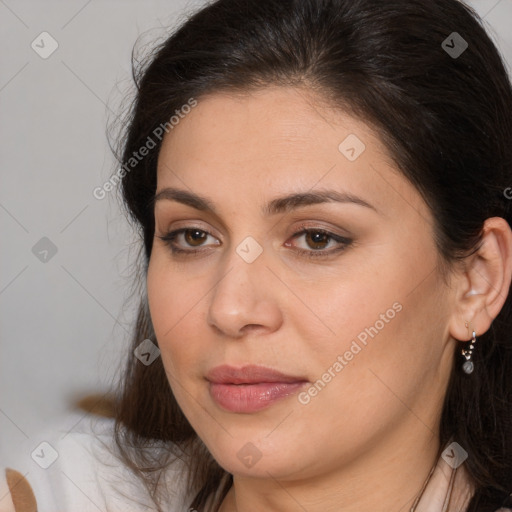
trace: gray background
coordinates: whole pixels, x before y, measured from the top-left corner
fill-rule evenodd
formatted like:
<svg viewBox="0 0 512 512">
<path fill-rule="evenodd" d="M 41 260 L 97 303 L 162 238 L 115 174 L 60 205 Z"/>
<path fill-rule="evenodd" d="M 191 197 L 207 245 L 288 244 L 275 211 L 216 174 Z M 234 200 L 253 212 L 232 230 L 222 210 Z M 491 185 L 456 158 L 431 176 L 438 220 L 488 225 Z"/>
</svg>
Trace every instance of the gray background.
<svg viewBox="0 0 512 512">
<path fill-rule="evenodd" d="M 134 318 L 135 301 L 129 300 L 132 280 L 131 265 L 137 255 L 135 239 L 112 192 L 103 200 L 95 199 L 91 191 L 103 184 L 116 169 L 105 135 L 107 121 L 120 113 L 121 104 L 133 91 L 130 76 L 130 58 L 132 47 L 140 34 L 139 47 L 160 40 L 174 24 L 183 21 L 185 13 L 193 11 L 203 1 L 157 0 L 124 1 L 104 0 L 44 1 L 0 0 L 0 22 L 2 45 L 0 56 L 0 155 L 1 173 L 0 196 L 1 253 L 0 280 L 0 465 L 9 466 L 19 459 L 21 449 L 35 448 L 40 441 L 38 434 L 52 422 L 68 412 L 72 399 L 90 392 L 103 392 L 116 377 L 127 349 L 131 324 Z M 469 3 L 484 17 L 491 34 L 512 70 L 512 0 L 475 0 Z M 30 45 L 45 30 L 60 45 L 52 55 L 43 60 Z M 53 256 L 49 252 L 45 263 L 36 257 L 32 248 L 46 236 L 58 250 Z"/>
</svg>

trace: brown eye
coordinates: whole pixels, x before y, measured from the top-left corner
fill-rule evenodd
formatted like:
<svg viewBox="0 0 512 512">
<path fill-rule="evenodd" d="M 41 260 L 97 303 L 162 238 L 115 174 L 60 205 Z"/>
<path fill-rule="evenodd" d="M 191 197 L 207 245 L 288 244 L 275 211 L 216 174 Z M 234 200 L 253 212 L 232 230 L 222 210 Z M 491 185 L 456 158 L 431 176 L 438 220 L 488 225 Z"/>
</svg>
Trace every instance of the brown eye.
<svg viewBox="0 0 512 512">
<path fill-rule="evenodd" d="M 203 241 L 207 238 L 208 234 L 203 231 L 195 229 L 188 229 L 183 232 L 184 234 L 184 238 L 187 244 L 191 246 L 200 246 Z"/>
<path fill-rule="evenodd" d="M 155 236 L 163 241 L 170 248 L 171 252 L 177 256 L 193 255 L 201 252 L 207 250 L 210 244 L 204 243 L 208 241 L 208 236 L 217 241 L 212 245 L 219 245 L 219 241 L 214 238 L 211 234 L 204 230 L 192 227 L 172 231 L 162 236 L 156 234 Z"/>
<path fill-rule="evenodd" d="M 305 239 L 309 247 L 313 249 L 325 249 L 329 242 L 331 238 L 329 235 L 323 232 L 315 231 L 308 231 L 306 235 Z"/>
<path fill-rule="evenodd" d="M 343 251 L 351 244 L 353 240 L 322 229 L 309 228 L 306 226 L 300 226 L 304 229 L 294 234 L 292 238 L 296 243 L 285 242 L 285 247 L 291 247 L 295 246 L 295 251 L 302 256 L 313 258 L 329 257 Z"/>
</svg>

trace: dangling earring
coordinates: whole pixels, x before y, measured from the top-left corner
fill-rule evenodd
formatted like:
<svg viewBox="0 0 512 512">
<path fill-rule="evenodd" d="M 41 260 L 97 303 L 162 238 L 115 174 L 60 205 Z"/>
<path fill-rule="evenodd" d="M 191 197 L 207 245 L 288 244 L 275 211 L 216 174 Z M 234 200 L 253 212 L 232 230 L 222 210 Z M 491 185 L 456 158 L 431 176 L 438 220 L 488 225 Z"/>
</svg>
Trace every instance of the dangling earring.
<svg viewBox="0 0 512 512">
<path fill-rule="evenodd" d="M 472 353 L 476 342 L 476 333 L 473 329 L 472 335 L 472 339 L 470 342 L 469 349 L 462 349 L 461 353 L 466 360 L 462 366 L 463 371 L 467 374 L 471 374 L 474 369 L 474 364 L 471 360 Z M 466 325 L 467 328 L 467 322 Z"/>
</svg>

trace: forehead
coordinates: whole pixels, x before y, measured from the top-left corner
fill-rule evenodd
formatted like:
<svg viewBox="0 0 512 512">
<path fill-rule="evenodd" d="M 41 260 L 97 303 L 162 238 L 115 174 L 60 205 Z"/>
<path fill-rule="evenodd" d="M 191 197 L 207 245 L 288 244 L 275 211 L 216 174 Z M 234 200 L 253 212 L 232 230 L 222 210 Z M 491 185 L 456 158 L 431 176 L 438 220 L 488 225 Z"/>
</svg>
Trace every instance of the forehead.
<svg viewBox="0 0 512 512">
<path fill-rule="evenodd" d="M 183 185 L 205 195 L 216 190 L 226 199 L 230 192 L 252 197 L 257 189 L 261 195 L 272 193 L 278 194 L 284 190 L 309 190 L 315 187 L 338 187 L 350 192 L 372 198 L 372 203 L 383 211 L 404 206 L 421 200 L 416 191 L 398 171 L 389 154 L 377 134 L 366 124 L 343 111 L 332 107 L 307 90 L 288 87 L 271 87 L 240 94 L 219 93 L 199 98 L 197 104 L 165 137 L 159 154 L 157 190 L 167 186 Z"/>
<path fill-rule="evenodd" d="M 377 137 L 366 124 L 327 104 L 323 99 L 304 88 L 270 86 L 245 92 L 233 93 L 221 92 L 200 98 L 196 107 L 183 117 L 180 121 L 164 139 L 163 148 L 170 147 L 174 150 L 183 150 L 196 144 L 201 146 L 202 152 L 207 151 L 226 157 L 241 158 L 244 153 L 253 156 L 265 147 L 265 153 L 285 151 L 288 158 L 299 158 L 312 152 L 315 148 L 324 150 L 329 147 L 337 157 L 340 136 L 351 133 L 371 143 L 372 150 L 379 149 L 385 156 L 386 150 Z M 229 153 L 223 150 L 229 148 Z"/>
</svg>

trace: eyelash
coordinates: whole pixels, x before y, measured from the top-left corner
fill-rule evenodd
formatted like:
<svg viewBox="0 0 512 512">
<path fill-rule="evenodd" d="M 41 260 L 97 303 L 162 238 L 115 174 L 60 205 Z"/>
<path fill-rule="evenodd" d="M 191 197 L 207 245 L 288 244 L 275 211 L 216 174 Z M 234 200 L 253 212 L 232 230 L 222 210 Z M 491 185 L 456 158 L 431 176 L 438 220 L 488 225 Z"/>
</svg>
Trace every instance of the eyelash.
<svg viewBox="0 0 512 512">
<path fill-rule="evenodd" d="M 292 239 L 298 238 L 303 235 L 310 233 L 315 233 L 325 235 L 329 238 L 328 243 L 332 240 L 343 245 L 334 249 L 326 250 L 312 250 L 296 249 L 297 253 L 311 259 L 322 257 L 328 257 L 343 251 L 352 243 L 352 240 L 335 234 L 320 228 L 309 228 L 305 226 L 300 226 L 299 231 L 292 235 Z M 204 230 L 193 227 L 187 227 L 172 231 L 163 236 L 155 235 L 160 239 L 168 246 L 174 255 L 187 255 L 194 256 L 203 251 L 202 249 L 196 250 L 188 250 L 179 248 L 174 245 L 175 240 L 179 234 L 189 231 L 195 230 L 208 235 L 214 236 Z"/>
</svg>

